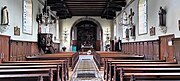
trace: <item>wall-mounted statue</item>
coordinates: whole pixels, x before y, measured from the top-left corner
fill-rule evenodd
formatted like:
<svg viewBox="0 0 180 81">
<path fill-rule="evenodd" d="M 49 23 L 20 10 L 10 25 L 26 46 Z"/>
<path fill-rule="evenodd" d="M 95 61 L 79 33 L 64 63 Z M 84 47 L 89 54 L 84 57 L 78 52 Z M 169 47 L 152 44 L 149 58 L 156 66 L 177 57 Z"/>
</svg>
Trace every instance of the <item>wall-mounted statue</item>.
<svg viewBox="0 0 180 81">
<path fill-rule="evenodd" d="M 135 25 L 132 25 L 130 29 L 131 31 L 131 36 L 134 36 L 135 38 Z"/>
<path fill-rule="evenodd" d="M 131 7 L 130 12 L 130 13 L 128 17 L 129 17 L 129 24 L 132 25 L 133 23 L 133 19 L 134 13 Z"/>
<path fill-rule="evenodd" d="M 166 10 L 161 7 L 163 6 L 160 6 L 160 9 L 158 15 L 159 13 L 159 26 L 166 26 Z"/>
<path fill-rule="evenodd" d="M 126 35 L 126 40 L 129 40 L 129 29 L 127 27 L 125 31 Z"/>
<path fill-rule="evenodd" d="M 9 23 L 9 18 L 8 13 L 7 6 L 4 6 L 1 11 L 1 25 L 8 25 Z"/>
</svg>

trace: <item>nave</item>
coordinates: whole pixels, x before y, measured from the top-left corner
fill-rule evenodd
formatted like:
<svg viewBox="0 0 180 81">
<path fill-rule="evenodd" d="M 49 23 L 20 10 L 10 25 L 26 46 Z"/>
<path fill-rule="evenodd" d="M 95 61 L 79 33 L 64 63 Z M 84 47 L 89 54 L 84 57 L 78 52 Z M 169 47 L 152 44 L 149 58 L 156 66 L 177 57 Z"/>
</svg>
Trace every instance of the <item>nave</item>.
<svg viewBox="0 0 180 81">
<path fill-rule="evenodd" d="M 0 65 L 0 81 L 179 81 L 180 79 L 180 63 L 179 65 L 176 59 L 172 59 L 171 61 L 167 61 L 166 59 L 162 60 L 150 60 L 143 58 L 145 57 L 144 55 L 130 54 L 125 54 L 121 52 L 104 52 L 96 51 L 89 55 L 86 54 L 82 55 L 81 53 L 75 52 L 61 52 L 53 54 L 45 54 L 33 56 L 28 56 L 25 61 L 3 61 Z"/>
</svg>

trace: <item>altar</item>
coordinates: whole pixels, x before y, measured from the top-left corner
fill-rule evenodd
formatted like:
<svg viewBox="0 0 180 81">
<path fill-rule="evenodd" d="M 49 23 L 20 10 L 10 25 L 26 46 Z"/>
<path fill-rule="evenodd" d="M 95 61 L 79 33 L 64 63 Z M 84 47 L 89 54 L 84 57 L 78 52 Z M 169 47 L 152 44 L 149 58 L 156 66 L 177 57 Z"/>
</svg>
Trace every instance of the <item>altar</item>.
<svg viewBox="0 0 180 81">
<path fill-rule="evenodd" d="M 89 50 L 93 51 L 93 45 L 89 43 L 83 43 L 85 44 L 81 44 L 81 50 L 79 51 L 83 52 L 87 52 Z"/>
</svg>

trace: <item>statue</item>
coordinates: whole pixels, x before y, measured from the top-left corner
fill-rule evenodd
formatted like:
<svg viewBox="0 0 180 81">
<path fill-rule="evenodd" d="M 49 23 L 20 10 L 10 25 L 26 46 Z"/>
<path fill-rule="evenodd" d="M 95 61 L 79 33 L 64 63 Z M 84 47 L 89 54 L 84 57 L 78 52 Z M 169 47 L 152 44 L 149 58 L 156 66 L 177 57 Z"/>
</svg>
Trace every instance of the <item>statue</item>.
<svg viewBox="0 0 180 81">
<path fill-rule="evenodd" d="M 135 36 L 135 25 L 132 25 L 131 29 L 130 27 L 131 32 L 131 36 Z"/>
<path fill-rule="evenodd" d="M 125 31 L 126 35 L 126 39 L 129 40 L 129 29 L 127 27 Z"/>
<path fill-rule="evenodd" d="M 9 23 L 9 18 L 8 13 L 7 6 L 5 6 L 2 8 L 1 17 L 1 25 L 8 25 Z"/>
<path fill-rule="evenodd" d="M 158 15 L 159 13 L 159 26 L 166 26 L 166 10 L 161 7 L 160 8 Z"/>
<path fill-rule="evenodd" d="M 133 10 L 132 12 L 132 7 L 130 10 L 130 15 L 128 16 L 129 18 L 129 24 L 132 25 L 133 23 L 132 21 L 134 14 Z"/>
</svg>

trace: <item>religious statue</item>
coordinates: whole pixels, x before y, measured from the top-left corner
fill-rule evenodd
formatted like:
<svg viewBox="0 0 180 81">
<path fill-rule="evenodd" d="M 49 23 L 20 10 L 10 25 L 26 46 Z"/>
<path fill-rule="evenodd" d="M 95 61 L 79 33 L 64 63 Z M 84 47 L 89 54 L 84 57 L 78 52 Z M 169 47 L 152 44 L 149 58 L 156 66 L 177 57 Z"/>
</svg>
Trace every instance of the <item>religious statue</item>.
<svg viewBox="0 0 180 81">
<path fill-rule="evenodd" d="M 128 16 L 129 20 L 129 24 L 132 25 L 133 23 L 132 19 L 133 21 L 134 12 L 132 11 L 132 7 L 130 10 L 130 15 Z"/>
<path fill-rule="evenodd" d="M 161 5 L 158 15 L 159 13 L 159 26 L 166 26 L 166 10 L 162 8 L 162 7 Z"/>
<path fill-rule="evenodd" d="M 130 27 L 131 32 L 131 36 L 135 36 L 135 25 L 132 25 L 131 29 Z"/>
<path fill-rule="evenodd" d="M 9 23 L 9 18 L 8 13 L 7 6 L 5 6 L 2 8 L 1 15 L 1 25 L 8 25 Z"/>
<path fill-rule="evenodd" d="M 117 41 L 115 41 L 115 51 L 121 51 L 122 50 L 122 45 L 121 45 L 122 43 L 119 36 L 119 38 Z M 116 40 L 116 39 L 115 40 Z"/>
<path fill-rule="evenodd" d="M 129 40 L 129 29 L 127 27 L 125 31 L 126 35 L 126 39 Z"/>
</svg>

